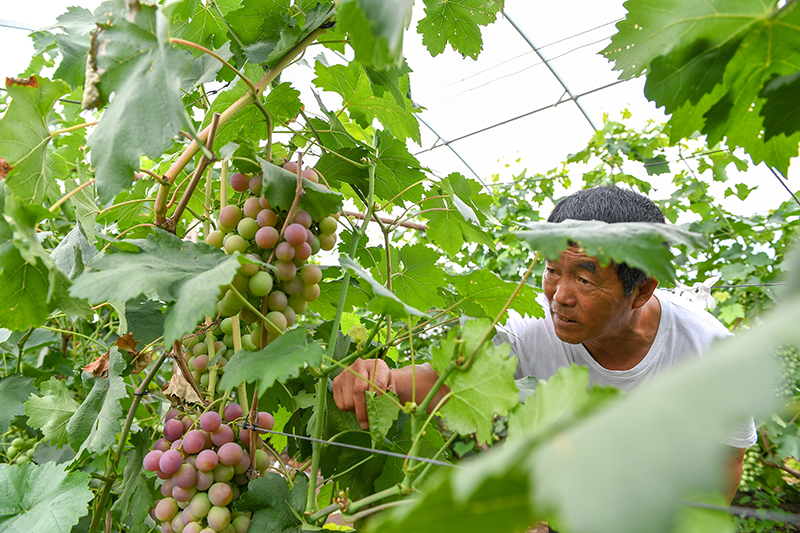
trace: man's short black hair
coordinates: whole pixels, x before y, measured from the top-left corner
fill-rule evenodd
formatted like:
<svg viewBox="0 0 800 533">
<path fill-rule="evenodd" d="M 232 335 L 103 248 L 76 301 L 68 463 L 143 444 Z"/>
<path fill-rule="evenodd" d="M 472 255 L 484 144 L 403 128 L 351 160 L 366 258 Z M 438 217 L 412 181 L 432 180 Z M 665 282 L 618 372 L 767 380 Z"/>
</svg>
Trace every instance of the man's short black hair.
<svg viewBox="0 0 800 533">
<path fill-rule="evenodd" d="M 645 196 L 630 190 L 611 185 L 584 189 L 562 199 L 555 207 L 547 221 L 557 223 L 568 219 L 585 221 L 596 220 L 608 223 L 639 222 L 665 223 L 665 217 L 656 204 Z M 647 275 L 642 271 L 624 264 L 614 263 L 617 274 L 622 283 L 625 296 L 630 297 L 635 289 L 647 280 Z"/>
</svg>

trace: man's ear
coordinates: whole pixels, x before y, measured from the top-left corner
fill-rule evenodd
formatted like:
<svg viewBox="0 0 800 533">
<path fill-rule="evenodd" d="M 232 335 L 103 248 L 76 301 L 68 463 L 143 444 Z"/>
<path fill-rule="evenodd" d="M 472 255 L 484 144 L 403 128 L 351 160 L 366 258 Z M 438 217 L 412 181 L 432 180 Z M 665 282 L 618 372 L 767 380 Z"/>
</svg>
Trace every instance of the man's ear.
<svg viewBox="0 0 800 533">
<path fill-rule="evenodd" d="M 645 305 L 653 295 L 654 292 L 658 284 L 657 280 L 653 278 L 649 278 L 633 292 L 633 299 L 632 306 L 634 309 L 639 308 Z"/>
</svg>

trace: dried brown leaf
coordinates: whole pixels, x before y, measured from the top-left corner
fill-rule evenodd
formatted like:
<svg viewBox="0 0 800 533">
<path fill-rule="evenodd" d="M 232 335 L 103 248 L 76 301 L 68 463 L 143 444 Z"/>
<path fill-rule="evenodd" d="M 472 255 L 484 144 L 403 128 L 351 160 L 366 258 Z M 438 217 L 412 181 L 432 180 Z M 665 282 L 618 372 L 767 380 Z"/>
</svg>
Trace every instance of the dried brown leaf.
<svg viewBox="0 0 800 533">
<path fill-rule="evenodd" d="M 172 401 L 173 405 L 181 404 L 188 407 L 194 404 L 205 404 L 191 385 L 183 376 L 180 372 L 175 372 L 169 382 L 161 391 Z"/>
</svg>

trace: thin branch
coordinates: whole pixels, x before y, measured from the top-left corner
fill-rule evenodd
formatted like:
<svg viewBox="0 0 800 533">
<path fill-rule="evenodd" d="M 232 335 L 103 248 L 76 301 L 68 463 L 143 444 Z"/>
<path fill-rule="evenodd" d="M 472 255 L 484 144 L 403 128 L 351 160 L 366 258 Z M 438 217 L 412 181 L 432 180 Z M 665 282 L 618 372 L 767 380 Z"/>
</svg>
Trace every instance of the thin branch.
<svg viewBox="0 0 800 533">
<path fill-rule="evenodd" d="M 255 95 L 256 91 L 256 85 L 226 60 L 214 52 L 196 43 L 182 39 L 174 38 L 170 38 L 169 42 L 173 44 L 179 44 L 197 49 L 198 50 L 215 58 L 232 71 L 246 83 L 250 89 Z"/>
<path fill-rule="evenodd" d="M 73 196 L 82 190 L 95 182 L 95 178 L 93 178 L 78 186 L 74 189 L 66 194 L 51 206 L 49 209 L 50 212 L 55 213 L 61 205 Z"/>
<path fill-rule="evenodd" d="M 428 225 L 407 221 L 408 220 L 399 221 L 399 218 L 380 217 L 373 213 L 372 221 L 379 221 L 392 226 L 396 227 L 395 225 L 417 230 L 424 231 L 428 229 Z M 362 220 L 366 217 L 363 213 L 351 211 L 343 210 L 342 213 L 347 216 Z"/>
<path fill-rule="evenodd" d="M 782 177 L 772 166 L 768 166 L 768 167 L 772 173 L 781 184 L 789 193 L 800 206 L 800 199 L 791 191 L 782 178 Z"/>
</svg>

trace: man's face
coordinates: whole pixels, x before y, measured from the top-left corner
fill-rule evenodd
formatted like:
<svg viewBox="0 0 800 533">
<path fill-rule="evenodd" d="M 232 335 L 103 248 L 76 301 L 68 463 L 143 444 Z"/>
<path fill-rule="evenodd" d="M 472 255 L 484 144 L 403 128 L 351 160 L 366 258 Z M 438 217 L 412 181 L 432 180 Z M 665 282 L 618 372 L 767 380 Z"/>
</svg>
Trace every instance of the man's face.
<svg viewBox="0 0 800 533">
<path fill-rule="evenodd" d="M 543 278 L 543 289 L 551 309 L 556 334 L 563 341 L 573 344 L 610 340 L 623 331 L 632 311 L 633 296 L 625 298 L 622 284 L 613 266 L 601 267 L 597 258 L 580 253 L 576 247 L 571 247 L 560 255 L 559 260 L 546 260 Z"/>
</svg>

